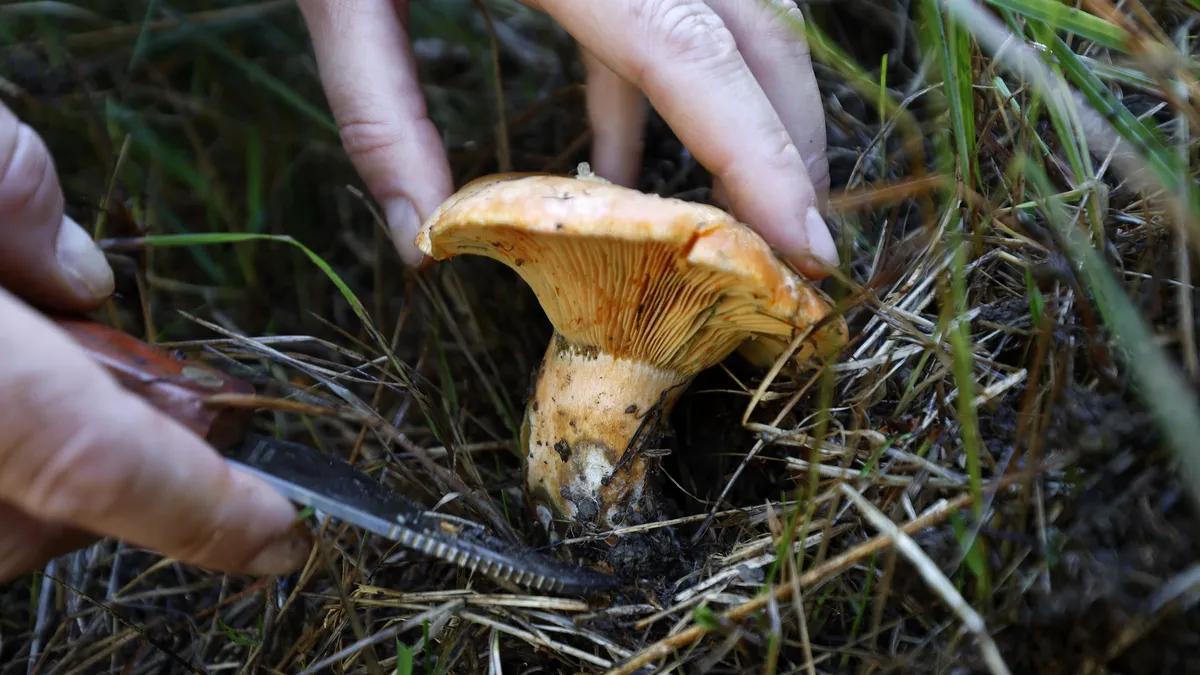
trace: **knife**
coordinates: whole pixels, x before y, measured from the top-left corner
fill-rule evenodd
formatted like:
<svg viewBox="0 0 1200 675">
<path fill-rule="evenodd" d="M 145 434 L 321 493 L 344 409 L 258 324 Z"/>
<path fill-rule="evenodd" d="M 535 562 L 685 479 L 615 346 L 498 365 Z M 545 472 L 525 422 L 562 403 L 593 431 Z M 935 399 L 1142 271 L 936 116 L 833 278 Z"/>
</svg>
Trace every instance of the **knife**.
<svg viewBox="0 0 1200 675">
<path fill-rule="evenodd" d="M 250 409 L 206 405 L 206 399 L 217 394 L 255 394 L 253 384 L 200 363 L 176 358 L 161 349 L 99 322 L 77 317 L 50 315 L 52 319 L 125 387 L 180 422 L 215 447 L 227 461 L 266 481 L 294 503 L 313 508 L 417 551 L 494 578 L 536 590 L 567 595 L 590 595 L 610 590 L 618 584 L 615 577 L 588 568 L 566 564 L 556 559 L 513 545 L 489 534 L 482 524 L 447 514 L 437 513 L 377 481 L 344 460 L 301 444 L 249 432 Z"/>
</svg>

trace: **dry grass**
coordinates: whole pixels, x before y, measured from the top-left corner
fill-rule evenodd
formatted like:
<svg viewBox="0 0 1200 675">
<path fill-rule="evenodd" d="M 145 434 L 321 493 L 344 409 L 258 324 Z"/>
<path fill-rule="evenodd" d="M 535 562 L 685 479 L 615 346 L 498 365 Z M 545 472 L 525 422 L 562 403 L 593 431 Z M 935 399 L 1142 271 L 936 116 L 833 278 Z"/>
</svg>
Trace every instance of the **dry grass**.
<svg viewBox="0 0 1200 675">
<path fill-rule="evenodd" d="M 1200 668 L 1197 492 L 1195 260 L 1200 201 L 1179 186 L 1196 185 L 1200 9 L 1193 0 L 1081 1 L 1085 14 L 1043 12 L 1058 3 L 1006 0 L 979 5 L 965 0 L 874 3 L 852 0 L 808 6 L 828 122 L 843 270 L 830 284 L 855 338 L 831 368 L 793 378 L 754 370 L 735 358 L 701 376 L 675 410 L 664 488 L 674 501 L 674 519 L 635 531 L 579 535 L 553 553 L 621 571 L 624 589 L 594 602 L 522 595 L 334 523 L 314 523 L 321 535 L 305 570 L 287 578 L 255 579 L 209 573 L 109 541 L 61 559 L 0 591 L 0 673 L 436 672 L 1093 673 L 1192 672 Z M 345 456 L 428 504 L 457 492 L 449 507 L 539 547 L 544 544 L 520 493 L 514 426 L 550 328 L 528 290 L 507 268 L 462 258 L 418 277 L 402 273 L 338 145 L 292 3 L 104 2 L 0 5 L 4 100 L 43 133 L 56 156 L 73 213 L 110 243 L 122 293 L 102 315 L 128 330 L 255 379 L 262 397 L 261 427 Z M 414 3 L 413 20 L 433 114 L 446 138 L 458 182 L 503 167 L 566 172 L 588 155 L 578 67 L 568 38 L 510 2 L 487 2 L 498 50 L 473 2 Z M 707 178 L 659 119 L 652 122 L 641 188 L 705 200 Z M 313 254 L 274 238 L 166 247 L 137 237 L 205 232 L 289 235 Z M 1060 84 L 1082 92 L 1089 72 L 1101 85 L 1088 113 Z M 1022 51 L 1003 39 L 1013 29 L 1044 46 Z M 920 21 L 933 6 L 949 8 L 933 25 Z"/>
</svg>

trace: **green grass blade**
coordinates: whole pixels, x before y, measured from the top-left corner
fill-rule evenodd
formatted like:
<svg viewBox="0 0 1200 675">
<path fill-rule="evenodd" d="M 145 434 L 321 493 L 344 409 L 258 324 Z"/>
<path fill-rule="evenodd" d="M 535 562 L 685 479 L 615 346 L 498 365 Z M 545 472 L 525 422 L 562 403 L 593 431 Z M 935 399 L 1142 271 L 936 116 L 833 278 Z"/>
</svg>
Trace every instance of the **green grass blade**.
<svg viewBox="0 0 1200 675">
<path fill-rule="evenodd" d="M 1103 209 L 1099 193 L 1103 186 L 1096 181 L 1083 122 L 1073 106 L 1049 107 L 1051 119 L 1062 146 L 1066 152 L 1077 181 L 1076 187 L 1089 186 L 1093 188 L 1084 203 L 1096 245 L 1101 246 L 1104 239 Z M 1032 20 L 1028 22 L 1036 38 L 1044 44 L 1057 40 L 1050 27 L 1040 21 Z M 1064 101 L 1070 94 L 1066 79 L 1063 75 L 1057 62 L 1046 59 L 1048 66 L 1056 76 L 1053 86 L 1059 87 Z"/>
<path fill-rule="evenodd" d="M 1131 68 L 1119 66 L 1075 53 L 1074 58 L 1084 67 L 1085 71 L 1095 76 L 1102 81 L 1114 83 L 1151 92 L 1158 92 L 1161 88 L 1159 82 L 1141 71 Z"/>
<path fill-rule="evenodd" d="M 977 412 L 974 406 L 973 351 L 968 331 L 970 326 L 960 318 L 967 312 L 967 296 L 964 283 L 965 250 L 962 224 L 946 228 L 945 248 L 953 257 L 946 294 L 948 302 L 943 306 L 939 320 L 939 329 L 949 342 L 951 354 L 951 367 L 957 392 L 957 406 L 972 493 L 976 495 L 976 516 L 981 515 L 979 495 L 981 487 L 980 456 L 982 444 L 979 438 Z M 924 0 L 923 9 L 925 49 L 937 54 L 946 82 L 946 103 L 950 117 L 954 151 L 962 181 L 970 184 L 972 175 L 979 176 L 974 170 L 974 147 L 975 135 L 968 44 L 956 41 L 954 32 L 948 31 L 941 11 L 935 0 Z M 958 209 L 958 199 L 951 198 L 945 208 Z"/>
<path fill-rule="evenodd" d="M 370 318 L 365 307 L 352 290 L 327 262 L 312 250 L 290 236 L 253 233 L 237 233 L 218 232 L 169 235 L 154 235 L 122 240 L 110 240 L 101 242 L 102 246 L 126 245 L 179 246 L 215 245 L 265 240 L 286 243 L 296 247 L 319 269 L 329 278 L 347 302 L 355 315 L 386 357 L 400 379 L 413 395 L 434 437 L 447 444 L 443 426 L 433 416 L 431 406 L 426 396 L 414 385 L 408 367 L 399 360 L 387 339 L 383 336 Z"/>
<path fill-rule="evenodd" d="M 206 30 L 191 23 L 185 15 L 177 12 L 167 12 L 170 16 L 181 24 L 183 30 L 188 31 L 187 40 L 200 46 L 234 66 L 252 81 L 257 83 L 289 105 L 302 115 L 314 121 L 320 126 L 334 134 L 338 134 L 338 127 L 331 115 L 309 101 L 287 84 L 212 36 Z"/>
<path fill-rule="evenodd" d="M 971 86 L 971 76 L 969 58 L 969 43 L 958 39 L 966 36 L 960 31 L 950 31 L 935 0 L 923 0 L 924 34 L 928 42 L 927 47 L 936 55 L 945 84 L 946 107 L 950 117 L 954 148 L 961 180 L 969 184 L 973 183 L 972 176 L 976 176 L 973 148 L 975 139 Z"/>
<path fill-rule="evenodd" d="M 1126 52 L 1129 35 L 1125 30 L 1100 17 L 1069 6 L 1057 0 L 985 0 L 986 3 L 995 7 L 1007 9 L 1023 16 L 1043 22 L 1057 30 L 1061 30 L 1110 48 Z"/>
<path fill-rule="evenodd" d="M 365 307 L 352 290 L 330 265 L 317 254 L 303 244 L 288 235 L 275 235 L 255 233 L 196 233 L 172 235 L 151 235 L 131 239 L 101 241 L 102 245 L 109 246 L 118 245 L 187 246 L 228 244 L 265 240 L 285 243 L 295 246 L 316 266 L 328 277 L 349 304 L 352 310 L 392 362 L 403 382 L 408 386 L 412 386 L 407 372 L 392 351 L 390 345 L 374 325 L 366 311 Z"/>
<path fill-rule="evenodd" d="M 971 42 L 969 32 L 956 22 L 948 22 L 947 27 L 947 45 L 953 94 L 950 100 L 955 117 L 955 132 L 960 138 L 957 143 L 963 156 L 965 182 L 983 191 L 978 162 L 977 136 L 975 126 L 975 113 L 974 76 L 971 59 Z M 939 22 L 943 21 L 939 11 Z"/>
<path fill-rule="evenodd" d="M 1070 48 L 1056 35 L 1047 41 L 1052 53 L 1068 78 L 1081 92 L 1092 106 L 1106 118 L 1118 134 L 1136 148 L 1160 180 L 1167 186 L 1178 185 L 1178 177 L 1183 169 L 1177 154 L 1169 149 L 1165 138 L 1156 128 L 1146 125 L 1122 104 L 1102 82 L 1081 62 Z M 1195 188 L 1193 184 L 1190 198 L 1195 200 Z"/>
<path fill-rule="evenodd" d="M 1043 96 L 1048 110 L 1059 116 L 1058 131 L 1064 142 L 1084 136 L 1081 122 L 1065 124 L 1066 119 L 1079 120 L 1086 115 L 1094 125 L 1101 125 L 1107 120 L 1087 101 L 1086 94 L 1073 92 L 1060 72 L 1047 62 L 1047 58 L 1036 54 L 1035 50 L 1020 41 L 1010 28 L 970 0 L 940 0 L 950 8 L 950 16 L 970 27 L 978 41 L 997 58 L 997 62 L 1025 80 L 1033 90 Z M 1119 147 L 1113 155 L 1113 166 L 1121 176 L 1141 192 L 1148 195 L 1164 190 L 1169 201 L 1179 202 L 1179 179 L 1171 175 L 1167 181 L 1146 163 L 1146 158 L 1135 151 L 1121 152 Z M 1190 214 L 1190 226 L 1196 229 L 1200 205 L 1196 188 L 1189 190 L 1192 196 L 1188 204 L 1173 204 Z M 1068 153 L 1077 152 L 1071 143 L 1063 142 Z M 1038 30 L 1038 22 L 1030 21 L 1031 29 Z M 1041 29 L 1045 34 L 1049 30 L 1042 24 Z"/>
<path fill-rule="evenodd" d="M 412 675 L 413 671 L 414 657 L 414 649 L 403 643 L 397 638 L 396 643 L 396 654 L 397 652 L 396 662 L 395 675 Z"/>
<path fill-rule="evenodd" d="M 150 37 L 149 30 L 152 19 L 160 0 L 148 0 L 146 9 L 143 15 L 142 23 L 132 51 L 129 64 L 127 68 L 127 72 L 133 71 L 144 54 Z"/>
<path fill-rule="evenodd" d="M 966 248 L 961 229 L 956 227 L 948 229 L 949 241 L 947 245 L 953 252 L 954 260 L 948 275 L 950 300 L 942 315 L 941 328 L 949 342 L 953 380 L 957 389 L 956 404 L 967 463 L 968 478 L 971 491 L 975 498 L 972 508 L 976 519 L 982 518 L 982 476 L 980 460 L 983 444 L 979 429 L 978 412 L 975 407 L 974 348 L 969 334 L 970 322 L 963 319 L 968 310 L 968 300 L 965 284 Z"/>
<path fill-rule="evenodd" d="M 1022 118 L 1035 119 L 1038 106 L 1034 104 L 1029 105 L 1027 109 L 1022 109 L 1020 102 L 1013 96 L 1011 91 L 1001 77 L 997 76 L 992 79 L 993 86 L 999 91 L 1015 115 Z M 1027 132 L 1027 127 L 1022 127 L 1022 134 L 1034 145 L 1043 158 L 1051 155 L 1051 151 L 1039 134 Z M 1031 96 L 1036 97 L 1036 91 Z"/>
<path fill-rule="evenodd" d="M 147 126 L 141 122 L 138 115 L 114 99 L 105 99 L 105 114 L 109 121 L 116 122 L 120 129 L 131 136 L 135 144 L 140 147 L 156 162 L 164 166 L 168 171 L 194 191 L 212 207 L 213 195 L 208 182 L 183 155 L 172 148 Z"/>
<path fill-rule="evenodd" d="M 228 283 L 228 277 L 221 265 L 216 262 L 208 252 L 201 248 L 189 248 L 188 252 L 200 268 L 204 270 L 216 285 L 222 286 Z M 171 207 L 159 194 L 155 193 L 152 197 L 157 220 L 178 234 L 169 236 L 176 236 L 188 233 L 188 229 L 173 211 Z"/>
<path fill-rule="evenodd" d="M 846 78 L 847 84 L 868 101 L 878 102 L 886 107 L 880 111 L 881 117 L 897 117 L 897 124 L 907 131 L 917 133 L 920 128 L 914 115 L 891 96 L 881 95 L 878 81 L 859 65 L 812 21 L 803 22 L 789 15 L 784 15 L 782 19 L 789 22 L 790 27 L 808 42 L 814 58 L 820 61 Z"/>
</svg>

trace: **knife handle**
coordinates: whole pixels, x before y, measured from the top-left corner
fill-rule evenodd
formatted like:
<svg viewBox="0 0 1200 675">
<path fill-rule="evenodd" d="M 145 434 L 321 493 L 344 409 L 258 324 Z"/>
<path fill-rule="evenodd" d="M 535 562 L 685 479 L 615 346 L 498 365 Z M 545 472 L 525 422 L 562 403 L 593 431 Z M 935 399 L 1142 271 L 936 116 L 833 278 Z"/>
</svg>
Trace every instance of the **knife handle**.
<svg viewBox="0 0 1200 675">
<path fill-rule="evenodd" d="M 255 391 L 252 384 L 197 362 L 174 358 L 166 351 L 106 325 L 88 319 L 50 315 L 51 319 L 72 338 L 126 388 L 183 425 L 218 449 L 227 448 L 242 438 L 248 428 L 251 410 L 243 407 L 216 407 L 207 405 L 206 399 L 212 395 L 231 393 L 253 395 Z"/>
</svg>

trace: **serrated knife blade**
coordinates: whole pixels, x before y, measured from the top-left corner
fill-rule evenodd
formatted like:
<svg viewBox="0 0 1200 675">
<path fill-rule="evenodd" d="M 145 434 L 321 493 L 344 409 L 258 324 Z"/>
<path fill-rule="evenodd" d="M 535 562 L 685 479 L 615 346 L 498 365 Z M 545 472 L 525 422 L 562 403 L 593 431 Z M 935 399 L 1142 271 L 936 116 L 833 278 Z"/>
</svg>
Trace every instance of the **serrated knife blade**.
<svg viewBox="0 0 1200 675">
<path fill-rule="evenodd" d="M 488 576 L 540 591 L 569 595 L 590 595 L 611 589 L 617 583 L 614 577 L 583 567 L 568 565 L 548 556 L 514 546 L 487 533 L 482 525 L 433 511 L 376 481 L 344 460 L 300 444 L 250 433 L 243 442 L 224 452 L 227 460 L 267 482 L 295 503 L 312 508 L 420 552 Z"/>
</svg>

